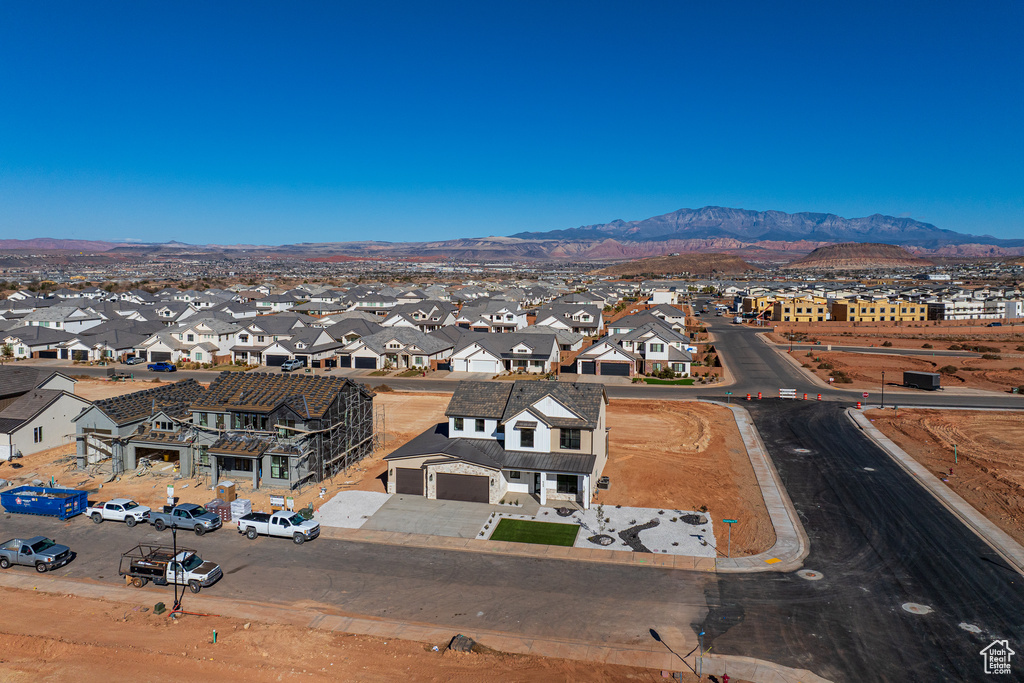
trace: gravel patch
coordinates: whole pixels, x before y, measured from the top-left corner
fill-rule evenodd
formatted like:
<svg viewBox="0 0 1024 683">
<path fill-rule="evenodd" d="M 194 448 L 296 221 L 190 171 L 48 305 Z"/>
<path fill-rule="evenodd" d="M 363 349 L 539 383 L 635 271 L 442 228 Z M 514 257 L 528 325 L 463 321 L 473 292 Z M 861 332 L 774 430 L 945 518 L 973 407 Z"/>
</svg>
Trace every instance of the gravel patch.
<svg viewBox="0 0 1024 683">
<path fill-rule="evenodd" d="M 533 516 L 513 513 L 495 512 L 478 538 L 489 538 L 501 517 L 559 523 L 576 523 L 583 528 L 573 547 L 594 549 L 623 550 L 703 557 L 716 557 L 716 545 L 711 522 L 707 514 L 683 510 L 604 506 L 592 506 L 588 511 L 574 511 L 566 517 L 558 508 L 542 508 Z"/>
<path fill-rule="evenodd" d="M 366 521 L 381 508 L 392 495 L 387 493 L 359 491 L 342 491 L 321 506 L 317 512 L 315 518 L 321 525 L 326 526 L 355 529 L 361 528 Z"/>
</svg>

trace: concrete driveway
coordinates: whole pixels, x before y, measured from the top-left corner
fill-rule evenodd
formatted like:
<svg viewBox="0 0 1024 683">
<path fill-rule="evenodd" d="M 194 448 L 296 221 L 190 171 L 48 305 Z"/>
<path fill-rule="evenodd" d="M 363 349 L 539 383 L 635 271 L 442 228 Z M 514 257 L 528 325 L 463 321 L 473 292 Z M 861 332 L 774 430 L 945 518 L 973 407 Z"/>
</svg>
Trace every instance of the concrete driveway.
<svg viewBox="0 0 1024 683">
<path fill-rule="evenodd" d="M 455 501 L 431 500 L 420 496 L 400 495 L 393 495 L 375 514 L 362 525 L 362 529 L 467 538 L 476 538 L 492 512 L 500 507 L 487 504 Z"/>
</svg>

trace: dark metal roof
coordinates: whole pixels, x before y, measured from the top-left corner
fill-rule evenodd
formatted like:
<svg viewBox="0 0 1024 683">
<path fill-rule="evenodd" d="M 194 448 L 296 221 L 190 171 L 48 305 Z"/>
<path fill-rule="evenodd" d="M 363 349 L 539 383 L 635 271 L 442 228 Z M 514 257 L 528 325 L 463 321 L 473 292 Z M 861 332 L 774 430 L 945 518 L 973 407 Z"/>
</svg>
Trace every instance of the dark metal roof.
<svg viewBox="0 0 1024 683">
<path fill-rule="evenodd" d="M 347 389 L 361 392 L 369 399 L 374 394 L 363 385 L 357 384 L 346 378 L 336 377 L 255 373 L 222 372 L 210 385 L 204 394 L 193 403 L 192 410 L 271 412 L 285 402 L 301 415 L 310 418 L 321 418 L 339 394 Z"/>
<path fill-rule="evenodd" d="M 433 455 L 444 456 L 494 469 L 522 469 L 552 472 L 581 473 L 591 473 L 596 459 L 595 455 L 581 454 L 539 453 L 505 450 L 497 440 L 483 439 L 449 439 L 447 423 L 441 423 L 421 434 L 384 458 L 386 461 Z"/>
<path fill-rule="evenodd" d="M 157 410 L 161 410 L 172 417 L 181 417 L 188 413 L 190 404 L 204 393 L 204 388 L 193 379 L 188 379 L 179 382 L 94 402 L 95 406 L 116 423 L 120 425 L 149 417 Z"/>
</svg>

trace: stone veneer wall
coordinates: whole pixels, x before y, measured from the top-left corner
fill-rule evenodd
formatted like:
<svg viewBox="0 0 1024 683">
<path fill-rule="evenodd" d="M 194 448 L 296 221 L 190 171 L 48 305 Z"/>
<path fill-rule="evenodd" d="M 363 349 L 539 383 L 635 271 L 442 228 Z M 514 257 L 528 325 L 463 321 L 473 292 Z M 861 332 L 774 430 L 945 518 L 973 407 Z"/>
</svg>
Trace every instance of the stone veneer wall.
<svg viewBox="0 0 1024 683">
<path fill-rule="evenodd" d="M 454 463 L 445 463 L 428 466 L 426 487 L 426 496 L 431 499 L 436 499 L 436 474 L 441 473 L 483 476 L 489 476 L 489 504 L 497 504 L 505 494 L 506 488 L 504 479 L 499 471 L 492 470 L 468 463 L 456 462 Z"/>
</svg>

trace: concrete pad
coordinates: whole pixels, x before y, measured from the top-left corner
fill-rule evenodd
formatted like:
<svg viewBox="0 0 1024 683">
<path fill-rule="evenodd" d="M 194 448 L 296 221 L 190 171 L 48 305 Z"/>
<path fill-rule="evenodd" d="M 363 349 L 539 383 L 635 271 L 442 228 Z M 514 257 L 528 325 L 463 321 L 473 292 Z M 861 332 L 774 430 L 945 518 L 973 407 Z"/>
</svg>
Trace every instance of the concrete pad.
<svg viewBox="0 0 1024 683">
<path fill-rule="evenodd" d="M 496 506 L 458 501 L 437 501 L 418 496 L 396 495 L 389 498 L 363 525 L 361 529 L 464 538 L 470 539 L 476 538 Z"/>
</svg>

